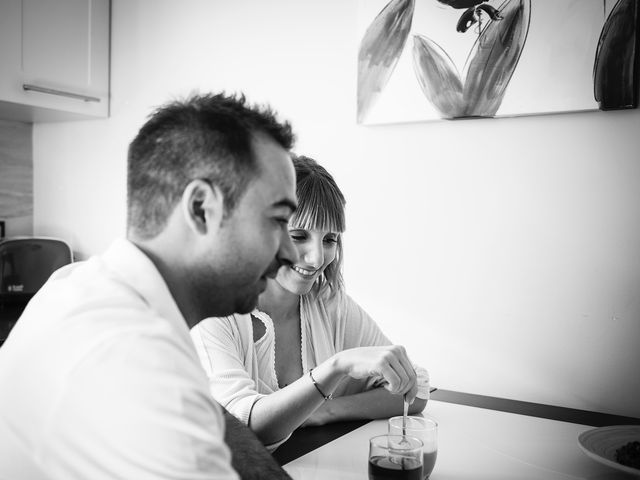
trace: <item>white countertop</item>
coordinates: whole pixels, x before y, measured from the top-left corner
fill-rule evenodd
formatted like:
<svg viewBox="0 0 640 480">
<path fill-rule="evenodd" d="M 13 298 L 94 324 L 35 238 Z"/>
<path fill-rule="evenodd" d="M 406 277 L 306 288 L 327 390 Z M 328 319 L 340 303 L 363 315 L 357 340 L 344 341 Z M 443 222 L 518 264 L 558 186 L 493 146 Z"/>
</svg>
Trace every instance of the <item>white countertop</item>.
<svg viewBox="0 0 640 480">
<path fill-rule="evenodd" d="M 580 433 L 594 427 L 431 400 L 423 413 L 433 417 L 439 422 L 438 443 L 438 457 L 430 480 L 451 480 L 462 479 L 485 480 L 559 480 L 581 479 L 598 480 L 627 480 L 640 478 L 626 475 L 592 460 L 581 451 L 577 440 Z M 367 424 L 285 465 L 285 470 L 296 480 L 367 480 L 368 438 L 387 432 L 387 420 L 379 420 Z"/>
</svg>

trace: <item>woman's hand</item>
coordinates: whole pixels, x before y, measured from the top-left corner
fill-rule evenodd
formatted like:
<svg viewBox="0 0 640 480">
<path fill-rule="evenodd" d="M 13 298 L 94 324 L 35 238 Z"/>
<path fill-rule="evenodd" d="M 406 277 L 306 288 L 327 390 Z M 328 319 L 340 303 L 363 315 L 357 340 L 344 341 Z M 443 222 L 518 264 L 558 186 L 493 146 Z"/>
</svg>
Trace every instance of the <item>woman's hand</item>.
<svg viewBox="0 0 640 480">
<path fill-rule="evenodd" d="M 398 345 L 383 346 L 361 347 L 346 350 L 336 353 L 334 357 L 336 368 L 344 374 L 356 379 L 373 377 L 381 380 L 381 385 L 390 392 L 396 394 L 405 394 L 409 403 L 413 403 L 417 393 L 417 381 L 415 371 L 403 347 Z"/>
</svg>

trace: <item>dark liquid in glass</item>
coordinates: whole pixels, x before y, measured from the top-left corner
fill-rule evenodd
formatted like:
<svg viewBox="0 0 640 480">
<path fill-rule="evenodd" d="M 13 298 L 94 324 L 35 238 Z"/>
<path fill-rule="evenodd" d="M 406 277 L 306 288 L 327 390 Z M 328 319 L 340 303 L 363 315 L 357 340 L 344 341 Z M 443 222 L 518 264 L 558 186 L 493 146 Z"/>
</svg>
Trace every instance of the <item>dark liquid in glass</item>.
<svg viewBox="0 0 640 480">
<path fill-rule="evenodd" d="M 437 455 L 437 451 L 433 451 L 435 452 L 424 453 L 423 458 L 423 475 L 424 479 L 428 478 L 432 471 L 435 465 Z"/>
<path fill-rule="evenodd" d="M 368 474 L 370 480 L 422 480 L 422 467 L 416 459 L 407 458 L 402 461 L 397 463 L 386 456 L 374 456 L 369 459 Z"/>
</svg>

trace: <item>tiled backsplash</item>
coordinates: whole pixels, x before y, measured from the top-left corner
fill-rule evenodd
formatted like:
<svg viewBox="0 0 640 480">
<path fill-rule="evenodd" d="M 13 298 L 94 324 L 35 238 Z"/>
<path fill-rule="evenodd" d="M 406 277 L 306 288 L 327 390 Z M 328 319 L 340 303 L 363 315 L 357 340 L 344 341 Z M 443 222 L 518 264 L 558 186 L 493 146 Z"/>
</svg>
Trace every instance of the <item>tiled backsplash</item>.
<svg viewBox="0 0 640 480">
<path fill-rule="evenodd" d="M 33 166 L 32 143 L 32 124 L 0 120 L 0 220 L 5 221 L 5 236 L 33 235 Z"/>
</svg>

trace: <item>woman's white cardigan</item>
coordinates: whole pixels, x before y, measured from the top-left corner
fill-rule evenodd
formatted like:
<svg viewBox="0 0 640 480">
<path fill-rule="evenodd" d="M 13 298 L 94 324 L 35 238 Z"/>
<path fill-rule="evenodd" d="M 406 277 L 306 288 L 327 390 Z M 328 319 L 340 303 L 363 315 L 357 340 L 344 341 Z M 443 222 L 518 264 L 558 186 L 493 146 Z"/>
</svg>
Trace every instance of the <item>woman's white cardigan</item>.
<svg viewBox="0 0 640 480">
<path fill-rule="evenodd" d="M 202 364 L 208 376 L 211 393 L 215 399 L 240 420 L 248 425 L 252 407 L 258 399 L 279 389 L 275 366 L 275 338 L 273 321 L 266 313 L 256 310 L 250 314 L 205 319 L 191 329 L 191 334 Z M 390 341 L 366 312 L 345 293 L 339 292 L 331 298 L 302 295 L 300 304 L 302 369 L 305 373 L 340 351 L 357 347 L 391 345 Z M 364 380 L 345 379 L 334 392 L 334 397 L 361 392 L 377 386 L 378 377 Z M 416 366 L 419 387 L 418 398 L 429 399 L 429 376 L 425 369 Z M 266 334 L 254 343 L 251 314 L 261 320 L 266 328 Z"/>
</svg>

